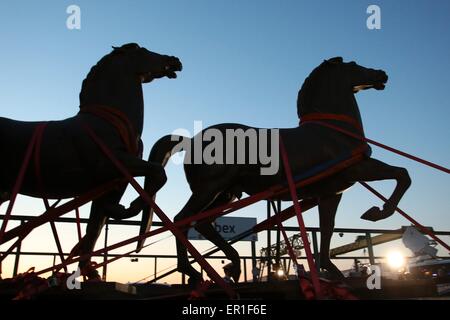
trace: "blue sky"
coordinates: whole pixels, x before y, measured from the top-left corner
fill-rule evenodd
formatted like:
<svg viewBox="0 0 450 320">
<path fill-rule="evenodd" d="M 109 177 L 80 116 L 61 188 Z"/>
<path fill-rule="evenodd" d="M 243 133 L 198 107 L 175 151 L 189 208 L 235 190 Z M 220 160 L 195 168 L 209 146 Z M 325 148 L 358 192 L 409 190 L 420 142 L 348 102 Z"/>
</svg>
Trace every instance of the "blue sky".
<svg viewBox="0 0 450 320">
<path fill-rule="evenodd" d="M 144 138 L 146 155 L 158 138 L 178 128 L 193 130 L 193 122 L 200 119 L 205 126 L 223 122 L 237 122 L 260 127 L 292 127 L 296 125 L 296 99 L 298 90 L 309 72 L 325 58 L 340 56 L 365 66 L 384 69 L 390 75 L 386 91 L 366 91 L 357 95 L 367 136 L 446 166 L 450 166 L 449 129 L 450 110 L 448 73 L 450 69 L 450 43 L 446 40 L 450 27 L 450 2 L 446 1 L 283 1 L 75 1 L 53 1 L 0 3 L 0 38 L 2 42 L 0 53 L 0 116 L 24 120 L 40 120 L 61 119 L 74 115 L 78 108 L 78 95 L 82 81 L 92 65 L 110 50 L 111 46 L 135 41 L 152 51 L 179 56 L 185 68 L 176 80 L 163 79 L 144 86 L 146 108 Z M 375 148 L 372 157 L 409 169 L 414 184 L 399 205 L 423 224 L 450 231 L 449 179 L 447 175 Z M 381 202 L 356 185 L 344 195 L 335 224 L 340 227 L 397 228 L 408 223 L 398 215 L 375 224 L 358 219 L 365 210 Z M 172 218 L 190 196 L 182 167 L 169 164 L 167 168 L 169 182 L 159 194 L 158 203 Z M 381 30 L 368 30 L 366 26 L 366 9 L 372 3 L 381 7 Z M 66 7 L 76 3 L 81 9 L 81 30 L 66 29 Z M 16 212 L 32 214 L 36 211 L 38 201 L 20 197 Z M 237 214 L 261 218 L 264 213 L 264 203 Z M 48 229 L 34 232 L 37 240 L 29 244 L 31 249 L 48 239 Z M 371 184 L 388 196 L 394 185 L 390 181 Z M 119 240 L 135 234 L 136 230 L 116 229 L 113 238 Z M 306 225 L 318 226 L 317 214 L 307 214 Z M 74 237 L 67 235 L 65 249 L 69 250 L 74 243 Z M 122 201 L 126 205 L 134 195 L 130 190 Z M 134 280 L 146 272 L 140 269 L 129 280 Z M 352 235 L 345 240 L 337 238 L 335 244 L 354 240 Z M 242 243 L 242 252 L 248 253 L 247 245 Z M 380 255 L 391 248 L 380 247 Z M 128 280 L 123 275 L 116 274 L 117 279 Z M 174 247 L 171 239 L 167 244 Z M 200 247 L 209 245 L 196 243 Z"/>
</svg>

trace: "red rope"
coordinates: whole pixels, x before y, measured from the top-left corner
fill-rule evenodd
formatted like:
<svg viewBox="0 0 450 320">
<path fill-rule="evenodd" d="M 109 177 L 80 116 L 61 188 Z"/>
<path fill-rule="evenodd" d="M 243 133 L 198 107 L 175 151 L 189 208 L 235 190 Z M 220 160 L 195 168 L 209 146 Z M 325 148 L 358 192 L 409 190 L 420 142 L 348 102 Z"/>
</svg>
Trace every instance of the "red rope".
<svg viewBox="0 0 450 320">
<path fill-rule="evenodd" d="M 308 298 L 310 296 L 303 285 L 301 279 L 302 275 L 300 275 L 298 270 L 299 266 L 299 264 L 296 256 L 294 252 L 288 237 L 287 236 L 285 229 L 282 223 L 278 212 L 276 212 L 274 216 L 276 217 L 276 222 L 278 226 L 278 228 L 281 232 L 286 245 L 287 246 L 288 254 L 295 265 L 295 266 L 299 280 L 299 282 L 300 290 L 303 292 L 304 296 Z M 311 298 L 315 297 L 314 296 L 313 294 Z"/>
<path fill-rule="evenodd" d="M 80 216 L 79 212 L 79 208 L 77 207 L 75 210 L 76 220 L 77 228 L 77 232 L 79 241 L 81 240 L 82 236 L 81 229 Z"/>
<path fill-rule="evenodd" d="M 303 123 L 321 120 L 335 120 L 345 122 L 350 124 L 361 132 L 363 132 L 363 129 L 361 123 L 359 123 L 356 119 L 346 115 L 340 114 L 315 113 L 309 113 L 311 114 L 302 115 L 301 118 L 301 124 Z"/>
<path fill-rule="evenodd" d="M 288 188 L 281 186 L 275 186 L 267 190 L 258 193 L 241 200 L 225 204 L 202 212 L 176 222 L 174 224 L 177 228 L 184 227 L 190 228 L 193 223 L 219 217 L 230 213 L 253 204 L 259 201 L 280 195 L 290 191 Z M 90 258 L 94 255 L 99 255 L 104 253 L 141 240 L 151 237 L 169 230 L 167 225 L 159 228 L 117 243 L 91 253 L 85 254 L 76 258 L 69 257 L 65 263 L 44 269 L 37 273 L 42 274 L 54 270 L 54 268 L 60 268 L 64 265 L 75 263 L 81 260 Z M 351 158 L 313 177 L 300 181 L 296 185 L 297 188 L 311 184 L 359 161 L 362 159 L 362 155 L 358 154 Z M 261 230 L 267 228 L 276 224 L 276 220 L 273 217 L 255 226 L 255 231 Z M 295 211 L 292 207 L 283 211 L 280 217 L 283 221 L 295 216 Z M 303 205 L 303 211 L 312 208 L 317 204 L 314 201 L 306 200 Z M 111 259 L 112 262 L 118 259 Z M 122 256 L 127 256 L 127 253 Z"/>
<path fill-rule="evenodd" d="M 450 169 L 399 150 L 388 146 L 360 135 L 354 133 L 337 126 L 317 120 L 334 120 L 343 121 L 351 124 L 358 128 L 360 126 L 354 124 L 354 119 L 347 117 L 339 117 L 339 115 L 329 114 L 310 114 L 312 115 L 303 116 L 300 124 L 309 123 L 315 123 L 332 129 L 345 134 L 356 139 L 372 144 L 397 154 L 441 171 L 450 174 Z M 443 246 L 450 251 L 450 247 L 443 241 L 401 209 L 397 207 L 396 211 L 416 226 L 423 232 L 427 234 Z M 362 185 L 386 203 L 386 198 L 366 183 L 362 181 L 359 181 Z"/>
<path fill-rule="evenodd" d="M 84 123 L 81 123 L 83 127 L 94 141 L 128 181 L 144 200 L 152 207 L 159 218 L 177 238 L 177 239 L 183 243 L 191 254 L 203 268 L 212 279 L 222 287 L 231 298 L 234 298 L 236 295 L 234 291 L 220 276 L 197 250 L 186 238 L 183 234 L 155 203 L 130 174 L 126 168 L 119 162 L 108 148 L 97 136 L 92 130 L 91 128 Z"/>
<path fill-rule="evenodd" d="M 125 145 L 129 153 L 136 155 L 140 154 L 139 145 L 140 138 L 137 133 L 135 129 L 126 114 L 115 108 L 103 105 L 84 105 L 80 107 L 80 113 L 91 114 L 101 118 L 110 124 L 114 126 Z"/>
<path fill-rule="evenodd" d="M 319 278 L 318 273 L 316 268 L 308 239 L 307 234 L 306 228 L 303 219 L 300 204 L 298 200 L 297 193 L 297 189 L 295 184 L 293 178 L 287 154 L 282 138 L 280 136 L 280 150 L 284 166 L 285 172 L 288 182 L 290 191 L 300 230 L 300 232 L 308 262 L 311 277 L 313 285 L 317 298 L 321 298 L 321 291 Z"/>
<path fill-rule="evenodd" d="M 424 233 L 425 233 L 431 237 L 437 242 L 450 251 L 450 246 L 445 243 L 430 230 L 415 220 L 405 212 L 399 208 L 397 206 L 396 211 L 399 213 L 405 218 L 412 223 L 417 227 Z M 362 185 L 379 198 L 385 202 L 388 200 L 381 194 L 373 188 L 366 183 L 367 182 L 360 181 L 361 186 Z"/>
<path fill-rule="evenodd" d="M 281 193 L 282 188 L 276 187 L 239 201 L 235 202 L 230 205 L 226 205 L 203 212 L 173 224 L 174 227 L 189 226 L 192 222 L 201 220 L 214 215 L 220 216 L 249 205 L 262 199 Z M 149 237 L 170 230 L 166 225 L 164 227 L 148 232 L 142 235 L 125 240 L 100 250 L 78 257 L 59 265 L 60 266 L 70 263 L 76 262 L 84 258 L 88 258 L 93 255 L 102 253 L 108 250 L 112 250 L 130 243 L 147 238 Z M 307 121 L 324 125 L 341 132 L 350 134 L 349 135 L 367 142 L 377 144 L 376 142 L 354 134 L 338 127 L 325 123 L 313 121 Z M 310 183 L 313 181 L 302 181 L 302 183 L 297 183 L 297 186 Z M 44 273 L 50 271 L 52 268 L 41 270 L 38 274 Z M 440 167 L 440 166 L 433 164 L 435 166 Z M 449 171 L 449 170 L 445 168 L 443 169 Z M 118 259 L 111 259 L 114 261 Z M 400 153 L 403 152 L 396 150 Z M 428 162 L 422 159 L 424 162 Z M 275 221 L 269 221 L 272 223 Z M 356 160 L 356 158 L 351 160 Z"/>
<path fill-rule="evenodd" d="M 426 160 L 402 151 L 365 137 L 354 133 L 337 126 L 321 121 L 309 120 L 307 121 L 301 121 L 301 123 L 314 123 L 322 125 L 330 128 L 345 134 L 359 140 L 372 144 L 389 151 L 423 164 L 446 173 L 450 175 L 450 169 L 432 162 Z M 342 120 L 340 119 L 334 119 L 337 120 Z"/>
<path fill-rule="evenodd" d="M 10 200 L 2 225 L 0 229 L 0 243 L 1 245 L 6 229 L 7 225 L 13 209 L 16 198 L 19 192 L 23 182 L 30 160 L 32 156 L 34 147 L 38 136 L 40 131 L 44 128 L 46 124 L 44 123 L 38 125 L 35 129 L 33 133 L 32 137 L 26 150 L 25 156 L 20 169 L 16 182 L 13 187 Z"/>
<path fill-rule="evenodd" d="M 16 237 L 26 235 L 34 229 L 67 213 L 89 202 L 98 198 L 115 187 L 118 183 L 122 183 L 122 180 L 113 180 L 99 187 L 81 195 L 57 207 L 55 206 L 59 201 L 43 214 L 37 217 L 30 219 L 29 222 L 14 228 L 5 233 L 0 242 L 2 244 Z"/>
<path fill-rule="evenodd" d="M 35 169 L 35 173 L 39 191 L 45 206 L 46 210 L 50 210 L 50 205 L 47 196 L 45 192 L 44 186 L 41 169 L 41 149 L 42 141 L 44 133 L 47 123 L 45 123 L 37 129 L 37 133 L 34 151 Z M 50 221 L 51 230 L 55 241 L 59 256 L 62 262 L 64 262 L 64 256 L 61 244 L 57 230 L 56 225 L 54 221 Z M 65 268 L 65 272 L 67 272 L 67 268 Z"/>
</svg>

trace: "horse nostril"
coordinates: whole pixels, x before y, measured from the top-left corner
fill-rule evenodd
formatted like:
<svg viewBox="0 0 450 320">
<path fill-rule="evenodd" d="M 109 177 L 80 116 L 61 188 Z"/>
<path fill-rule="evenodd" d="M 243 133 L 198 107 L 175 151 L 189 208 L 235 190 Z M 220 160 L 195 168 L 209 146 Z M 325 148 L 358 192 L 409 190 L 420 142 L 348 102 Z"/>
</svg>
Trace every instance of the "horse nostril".
<svg viewBox="0 0 450 320">
<path fill-rule="evenodd" d="M 380 69 L 379 77 L 380 81 L 384 83 L 387 82 L 388 78 L 388 76 L 385 71 L 381 70 Z"/>
<path fill-rule="evenodd" d="M 173 66 L 176 71 L 181 71 L 182 69 L 182 64 L 180 60 L 176 57 L 172 57 L 172 61 L 171 61 Z"/>
</svg>

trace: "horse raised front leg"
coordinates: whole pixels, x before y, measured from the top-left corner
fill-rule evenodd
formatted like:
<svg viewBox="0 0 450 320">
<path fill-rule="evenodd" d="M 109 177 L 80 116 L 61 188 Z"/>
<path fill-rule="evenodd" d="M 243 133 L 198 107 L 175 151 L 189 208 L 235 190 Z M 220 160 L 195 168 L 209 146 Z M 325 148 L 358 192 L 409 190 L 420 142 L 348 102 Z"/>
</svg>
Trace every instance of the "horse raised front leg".
<svg viewBox="0 0 450 320">
<path fill-rule="evenodd" d="M 119 159 L 129 171 L 133 177 L 144 176 L 146 177 L 145 182 L 144 189 L 149 196 L 153 197 L 156 193 L 166 183 L 167 179 L 163 166 L 159 164 L 148 162 L 132 156 L 128 154 L 125 154 L 118 157 Z M 149 205 L 140 197 L 138 197 L 133 201 L 127 209 L 123 205 L 117 204 L 107 208 L 107 214 L 114 219 L 127 219 L 137 215 L 145 208 Z"/>
<path fill-rule="evenodd" d="M 353 166 L 346 170 L 347 178 L 353 181 L 372 181 L 394 179 L 397 183 L 393 192 L 384 205 L 382 210 L 377 207 L 373 207 L 364 213 L 360 218 L 371 221 L 376 221 L 387 218 L 393 214 L 403 196 L 411 184 L 411 180 L 407 171 L 405 168 L 391 166 L 375 159 L 367 159 Z"/>
</svg>

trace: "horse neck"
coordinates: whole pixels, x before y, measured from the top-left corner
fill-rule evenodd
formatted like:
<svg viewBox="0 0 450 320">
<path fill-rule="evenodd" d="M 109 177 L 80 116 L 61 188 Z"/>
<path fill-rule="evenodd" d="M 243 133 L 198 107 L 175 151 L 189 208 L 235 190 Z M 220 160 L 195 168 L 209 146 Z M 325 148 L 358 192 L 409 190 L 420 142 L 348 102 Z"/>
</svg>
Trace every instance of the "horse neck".
<svg viewBox="0 0 450 320">
<path fill-rule="evenodd" d="M 320 101 L 323 99 L 313 99 L 314 103 L 310 104 L 310 107 L 305 107 L 301 112 L 302 117 L 309 115 L 316 114 L 339 115 L 348 117 L 355 121 L 356 127 L 360 128 L 359 133 L 365 134 L 364 133 L 363 125 L 362 121 L 361 116 L 357 102 L 353 94 L 352 94 L 345 97 L 345 99 L 342 98 L 331 101 Z M 355 129 L 355 125 L 343 124 L 349 129 Z"/>
<path fill-rule="evenodd" d="M 129 121 L 132 125 L 136 133 L 141 136 L 143 131 L 144 107 L 142 88 L 141 84 L 117 84 L 113 87 L 120 88 L 120 90 L 111 90 L 111 86 L 107 86 L 105 82 L 101 83 L 99 81 L 98 85 L 90 86 L 80 93 L 80 107 L 88 105 L 100 105 L 116 109 L 126 116 Z"/>
<path fill-rule="evenodd" d="M 125 115 L 126 115 L 128 119 L 133 126 L 136 133 L 140 136 L 142 135 L 144 118 L 144 104 L 142 96 L 142 90 L 141 88 L 139 97 L 124 97 L 124 100 L 121 99 L 115 104 L 111 107 L 115 107 Z"/>
<path fill-rule="evenodd" d="M 362 133 L 364 133 L 363 125 L 361 116 L 359 108 L 356 100 L 353 94 L 350 95 L 349 100 L 344 106 L 344 111 L 342 111 L 345 115 L 349 116 L 356 121 L 362 130 Z"/>
</svg>

